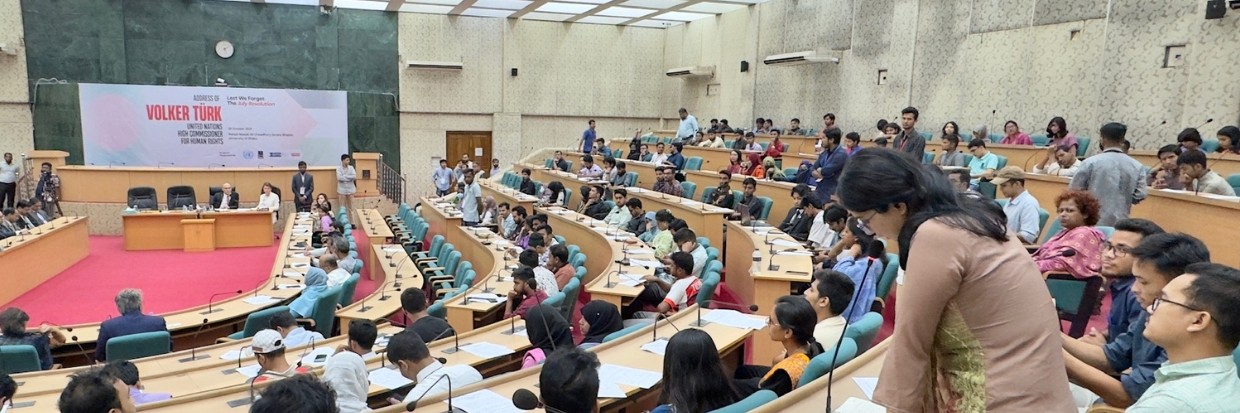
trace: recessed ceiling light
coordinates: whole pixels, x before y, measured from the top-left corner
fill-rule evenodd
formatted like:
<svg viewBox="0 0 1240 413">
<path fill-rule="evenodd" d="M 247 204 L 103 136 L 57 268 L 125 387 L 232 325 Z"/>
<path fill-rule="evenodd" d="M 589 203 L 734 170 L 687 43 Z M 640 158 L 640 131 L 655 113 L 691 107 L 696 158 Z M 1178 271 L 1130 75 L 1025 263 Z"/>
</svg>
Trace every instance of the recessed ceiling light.
<svg viewBox="0 0 1240 413">
<path fill-rule="evenodd" d="M 400 12 L 436 14 L 448 14 L 453 8 L 452 6 L 415 4 L 407 4 L 401 5 Z"/>
<path fill-rule="evenodd" d="M 623 7 L 610 7 L 597 13 L 598 15 L 603 16 L 623 17 L 634 18 L 644 16 L 655 12 L 655 10 Z"/>
<path fill-rule="evenodd" d="M 712 17 L 714 16 L 710 14 L 692 13 L 673 11 L 654 16 L 659 19 L 683 21 L 692 21 Z"/>
<path fill-rule="evenodd" d="M 472 7 L 478 7 L 496 9 L 519 10 L 529 5 L 532 1 L 520 0 L 478 0 Z"/>
<path fill-rule="evenodd" d="M 738 4 L 729 4 L 704 2 L 702 3 L 694 4 L 683 8 L 681 11 L 717 14 L 725 13 L 745 8 L 749 6 Z"/>
<path fill-rule="evenodd" d="M 665 9 L 681 5 L 686 2 L 683 0 L 630 0 L 622 3 L 623 6 L 652 8 L 659 9 Z"/>
<path fill-rule="evenodd" d="M 564 13 L 577 14 L 586 12 L 593 9 L 598 6 L 586 4 L 578 4 L 568 3 L 550 2 L 541 6 L 536 10 L 541 12 Z"/>
<path fill-rule="evenodd" d="M 615 25 L 629 20 L 628 18 L 616 17 L 594 16 L 588 16 L 575 21 L 581 23 L 602 24 Z"/>
<path fill-rule="evenodd" d="M 523 18 L 521 19 L 548 21 L 562 21 L 575 16 L 570 14 L 547 13 L 539 12 L 530 12 L 521 17 Z"/>
<path fill-rule="evenodd" d="M 460 13 L 463 15 L 468 16 L 491 17 L 508 17 L 515 12 L 512 10 L 499 10 L 475 8 L 469 8 Z"/>
</svg>

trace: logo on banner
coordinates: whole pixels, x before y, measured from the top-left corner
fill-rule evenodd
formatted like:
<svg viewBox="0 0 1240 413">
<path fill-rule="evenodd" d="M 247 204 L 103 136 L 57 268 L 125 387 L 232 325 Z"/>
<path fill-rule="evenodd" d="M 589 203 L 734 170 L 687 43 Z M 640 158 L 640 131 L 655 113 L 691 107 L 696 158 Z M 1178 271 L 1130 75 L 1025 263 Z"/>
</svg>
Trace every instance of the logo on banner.
<svg viewBox="0 0 1240 413">
<path fill-rule="evenodd" d="M 248 160 L 253 159 L 254 159 L 255 155 L 254 151 L 250 151 L 248 150 L 243 152 L 243 158 Z"/>
<path fill-rule="evenodd" d="M 257 155 L 258 159 L 264 159 L 264 152 L 262 151 L 257 151 Z"/>
<path fill-rule="evenodd" d="M 281 158 L 283 154 L 281 153 L 283 152 L 273 152 L 275 151 L 271 152 L 268 155 L 269 158 Z"/>
<path fill-rule="evenodd" d="M 301 157 L 301 153 L 299 152 L 291 152 L 290 155 L 290 157 L 296 158 Z"/>
</svg>

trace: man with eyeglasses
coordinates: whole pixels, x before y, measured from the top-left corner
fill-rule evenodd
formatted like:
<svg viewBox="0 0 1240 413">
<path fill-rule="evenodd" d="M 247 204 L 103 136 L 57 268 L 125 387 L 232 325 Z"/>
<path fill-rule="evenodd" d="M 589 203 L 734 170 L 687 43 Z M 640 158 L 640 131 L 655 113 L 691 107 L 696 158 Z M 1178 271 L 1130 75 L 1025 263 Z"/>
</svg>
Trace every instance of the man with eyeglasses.
<svg viewBox="0 0 1240 413">
<path fill-rule="evenodd" d="M 1073 382 L 1072 391 L 1078 407 L 1087 408 L 1099 397 L 1108 405 L 1121 408 L 1131 406 L 1154 382 L 1154 372 L 1168 357 L 1162 348 L 1146 339 L 1143 334 L 1150 314 L 1142 313 L 1130 325 L 1128 330 L 1101 347 L 1061 334 L 1065 365 L 1069 379 Z M 1209 251 L 1201 241 L 1191 236 L 1179 233 L 1164 233 L 1147 236 L 1129 252 L 1133 260 L 1132 272 L 1135 278 L 1132 290 L 1141 306 L 1151 306 L 1165 285 L 1185 272 L 1185 268 L 1194 263 L 1210 262 Z"/>
<path fill-rule="evenodd" d="M 1130 251 L 1146 237 L 1166 232 L 1150 220 L 1130 218 L 1117 222 L 1114 233 L 1103 245 L 1101 275 L 1109 281 L 1107 285 L 1111 298 L 1111 305 L 1108 317 L 1107 330 L 1104 335 L 1093 328 L 1079 340 L 1101 346 L 1113 340 L 1128 329 L 1131 323 L 1145 311 L 1131 290 L 1136 278 L 1132 274 L 1133 260 Z"/>
<path fill-rule="evenodd" d="M 1155 372 L 1155 382 L 1136 403 L 1127 409 L 1128 413 L 1175 412 L 1223 413 L 1235 411 L 1240 404 L 1240 380 L 1232 353 L 1240 341 L 1240 271 L 1220 264 L 1199 263 L 1188 266 L 1184 274 L 1169 282 L 1150 306 L 1147 326 L 1144 332 L 1146 338 L 1165 349 L 1168 361 Z"/>
</svg>

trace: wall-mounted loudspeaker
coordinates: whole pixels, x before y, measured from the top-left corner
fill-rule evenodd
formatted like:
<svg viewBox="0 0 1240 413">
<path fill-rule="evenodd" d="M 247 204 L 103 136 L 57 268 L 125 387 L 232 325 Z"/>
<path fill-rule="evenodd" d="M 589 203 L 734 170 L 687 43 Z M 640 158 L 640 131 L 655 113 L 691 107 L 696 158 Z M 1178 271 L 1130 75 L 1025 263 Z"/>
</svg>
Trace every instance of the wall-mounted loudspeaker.
<svg viewBox="0 0 1240 413">
<path fill-rule="evenodd" d="M 1205 18 L 1208 19 L 1222 19 L 1226 13 L 1226 0 L 1207 0 Z"/>
<path fill-rule="evenodd" d="M 740 67 L 740 72 L 744 73 L 749 71 L 749 62 L 747 61 L 742 61 Z"/>
<path fill-rule="evenodd" d="M 514 77 L 518 76 L 518 68 L 511 68 L 510 70 L 510 74 L 513 78 Z"/>
</svg>

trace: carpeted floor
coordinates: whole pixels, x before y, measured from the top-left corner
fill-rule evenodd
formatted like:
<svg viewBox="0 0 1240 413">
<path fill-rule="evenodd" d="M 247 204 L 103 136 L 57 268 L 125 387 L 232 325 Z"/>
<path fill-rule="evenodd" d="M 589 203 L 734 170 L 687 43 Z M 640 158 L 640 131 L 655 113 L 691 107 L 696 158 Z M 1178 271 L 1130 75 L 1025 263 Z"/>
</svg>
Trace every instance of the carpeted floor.
<svg viewBox="0 0 1240 413">
<path fill-rule="evenodd" d="M 47 322 L 63 325 L 98 322 L 117 314 L 113 297 L 123 288 L 138 288 L 144 292 L 144 313 L 167 313 L 205 304 L 213 293 L 235 292 L 218 296 L 217 301 L 234 296 L 236 290 L 251 291 L 269 277 L 278 247 L 230 248 L 207 253 L 187 253 L 179 251 L 125 251 L 122 236 L 91 236 L 89 240 L 90 252 L 87 257 L 62 273 L 0 308 L 18 307 L 30 314 L 32 326 Z M 363 273 L 354 297 L 367 295 L 376 289 L 378 285 Z M 360 258 L 364 257 L 366 269 L 371 266 L 368 251 L 370 245 L 359 229 L 356 233 Z"/>
</svg>

